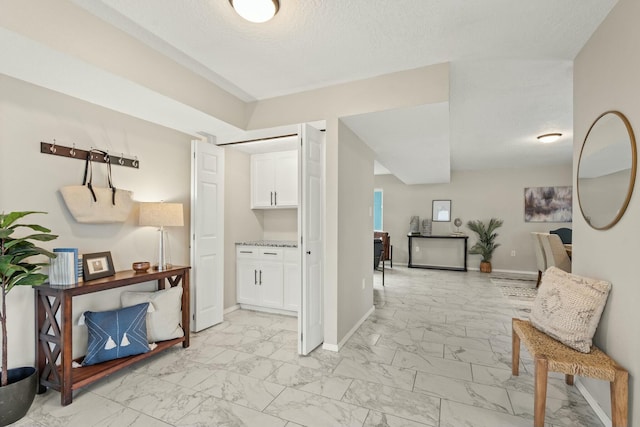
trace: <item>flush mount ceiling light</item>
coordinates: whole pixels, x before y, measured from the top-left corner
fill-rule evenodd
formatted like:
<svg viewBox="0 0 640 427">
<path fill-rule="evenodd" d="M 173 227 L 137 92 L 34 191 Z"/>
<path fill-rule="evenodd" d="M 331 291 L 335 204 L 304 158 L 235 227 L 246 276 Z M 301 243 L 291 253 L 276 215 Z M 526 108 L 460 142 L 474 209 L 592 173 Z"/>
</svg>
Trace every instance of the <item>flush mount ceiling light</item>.
<svg viewBox="0 0 640 427">
<path fill-rule="evenodd" d="M 273 18 L 279 9 L 279 0 L 228 0 L 236 12 L 243 18 L 254 23 L 263 23 Z"/>
<path fill-rule="evenodd" d="M 549 134 L 544 134 L 537 137 L 538 140 L 543 143 L 551 143 L 556 141 L 563 135 L 560 133 L 547 133 Z"/>
</svg>

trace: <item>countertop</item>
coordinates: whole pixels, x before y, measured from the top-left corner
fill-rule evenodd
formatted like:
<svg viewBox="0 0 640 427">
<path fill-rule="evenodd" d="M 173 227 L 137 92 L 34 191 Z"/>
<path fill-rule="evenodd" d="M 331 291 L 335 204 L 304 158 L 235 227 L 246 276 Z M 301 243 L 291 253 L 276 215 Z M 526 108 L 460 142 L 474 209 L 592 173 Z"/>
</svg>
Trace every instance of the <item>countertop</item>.
<svg viewBox="0 0 640 427">
<path fill-rule="evenodd" d="M 282 247 L 297 248 L 298 246 L 296 241 L 272 240 L 260 240 L 256 241 L 252 241 L 236 242 L 236 245 L 247 246 L 256 246 L 277 247 Z"/>
</svg>

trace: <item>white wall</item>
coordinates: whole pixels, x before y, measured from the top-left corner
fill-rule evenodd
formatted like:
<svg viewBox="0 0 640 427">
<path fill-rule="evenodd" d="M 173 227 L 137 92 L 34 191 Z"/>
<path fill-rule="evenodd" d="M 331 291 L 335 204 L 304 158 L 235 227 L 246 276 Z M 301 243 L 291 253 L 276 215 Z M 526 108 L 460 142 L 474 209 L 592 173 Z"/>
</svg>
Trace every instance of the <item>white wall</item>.
<svg viewBox="0 0 640 427">
<path fill-rule="evenodd" d="M 140 170 L 116 166 L 112 167 L 116 187 L 132 190 L 135 201 L 158 201 L 179 202 L 185 205 L 185 226 L 168 229 L 173 264 L 188 265 L 189 261 L 190 136 L 158 126 L 4 76 L 0 77 L 0 155 L 3 164 L 0 170 L 0 209 L 6 212 L 18 210 L 41 210 L 49 213 L 28 219 L 49 227 L 59 238 L 42 246 L 49 248 L 60 247 L 77 247 L 81 253 L 111 251 L 116 270 L 131 269 L 131 262 L 145 260 L 153 261 L 158 239 L 156 229 L 137 226 L 137 207 L 131 214 L 125 223 L 100 225 L 76 223 L 68 212 L 58 191 L 64 185 L 81 184 L 85 162 L 40 153 L 40 141 L 51 141 L 55 138 L 60 144 L 69 145 L 75 142 L 78 148 L 96 147 L 139 158 Z M 19 288 L 8 294 L 9 342 L 9 362 L 11 366 L 32 365 L 34 361 L 33 289 Z M 119 307 L 118 290 L 74 298 L 74 320 L 83 309 L 99 310 Z M 74 355 L 83 355 L 86 349 L 86 333 L 84 327 L 74 327 Z M 104 174 L 100 174 L 93 184 L 104 185 Z M 104 170 L 104 166 L 94 165 L 94 171 Z M 151 284 L 135 286 L 151 289 Z"/>
<path fill-rule="evenodd" d="M 269 210 L 264 210 L 263 214 L 264 218 L 263 238 L 266 240 L 277 240 L 298 241 L 298 217 L 297 219 L 298 213 L 297 209 L 273 209 Z"/>
<path fill-rule="evenodd" d="M 339 279 L 338 294 L 338 337 L 343 338 L 353 327 L 373 306 L 373 237 L 371 232 L 373 199 L 373 172 L 374 152 L 340 120 L 339 127 L 339 172 L 340 182 L 338 198 L 338 216 L 340 220 L 338 228 L 340 239 L 338 250 L 338 275 Z"/>
<path fill-rule="evenodd" d="M 394 263 L 406 264 L 408 260 L 407 236 L 411 216 L 418 215 L 421 221 L 432 217 L 432 200 L 451 200 L 451 222 L 434 222 L 432 231 L 434 235 L 451 233 L 456 230 L 452 219 L 459 218 L 464 222 L 459 230 L 469 235 L 469 247 L 475 243 L 476 235 L 465 226 L 469 220 L 487 220 L 494 216 L 504 220 L 503 226 L 497 230 L 499 236 L 497 240 L 501 245 L 494 253 L 492 263 L 493 269 L 533 272 L 537 271 L 530 233 L 536 231 L 544 232 L 561 227 L 571 227 L 571 223 L 525 223 L 524 218 L 524 187 L 571 185 L 572 166 L 539 167 L 526 169 L 502 169 L 479 171 L 453 171 L 450 184 L 406 185 L 392 175 L 379 175 L 375 177 L 375 189 L 383 189 L 383 229 L 390 232 Z M 452 265 L 461 265 L 462 260 L 453 253 L 450 258 L 432 261 Z M 468 255 L 468 265 L 469 269 L 477 269 L 480 261 L 480 255 Z M 448 245 L 443 241 L 433 241 L 428 246 Z M 509 256 L 512 250 L 516 251 L 516 257 Z M 423 252 L 417 253 L 414 249 L 413 256 L 420 256 Z"/>
<path fill-rule="evenodd" d="M 635 270 L 640 252 L 640 205 L 638 177 L 636 177 L 635 191 L 625 214 L 617 225 L 606 231 L 593 230 L 580 215 L 574 216 L 573 253 L 573 271 L 578 274 L 608 280 L 613 284 L 594 342 L 630 372 L 630 416 L 629 425 L 640 425 L 640 417 L 637 413 L 640 406 L 640 383 L 637 379 L 640 374 L 640 336 L 637 332 L 640 316 L 638 305 L 640 298 L 640 288 Z M 636 134 L 636 139 L 640 130 L 640 58 L 637 53 L 637 42 L 640 38 L 640 26 L 636 25 L 640 13 L 640 3 L 636 0 L 620 0 L 575 59 L 574 70 L 574 165 L 577 165 L 582 142 L 592 122 L 602 113 L 609 110 L 619 110 L 627 116 Z M 606 382 L 581 379 L 589 391 L 609 414 L 609 388 Z M 574 211 L 577 211 L 577 200 L 574 196 Z"/>
</svg>

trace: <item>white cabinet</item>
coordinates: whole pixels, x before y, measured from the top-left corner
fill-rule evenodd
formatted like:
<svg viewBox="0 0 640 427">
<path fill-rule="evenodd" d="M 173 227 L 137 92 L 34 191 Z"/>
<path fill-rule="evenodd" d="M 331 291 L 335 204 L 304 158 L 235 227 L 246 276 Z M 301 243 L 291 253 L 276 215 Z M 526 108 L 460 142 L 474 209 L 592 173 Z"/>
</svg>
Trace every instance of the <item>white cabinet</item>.
<svg viewBox="0 0 640 427">
<path fill-rule="evenodd" d="M 238 303 L 258 308 L 262 307 L 272 309 L 292 311 L 298 311 L 300 288 L 300 282 L 298 248 L 285 248 L 239 245 L 236 249 L 236 265 L 237 299 Z"/>
<path fill-rule="evenodd" d="M 257 154 L 251 155 L 251 209 L 280 208 L 295 208 L 298 204 L 298 151 L 291 151 Z"/>
<path fill-rule="evenodd" d="M 284 251 L 283 274 L 283 285 L 284 289 L 283 302 L 283 308 L 292 311 L 298 311 L 300 303 L 301 282 L 300 267 L 300 251 L 296 248 L 286 248 Z"/>
</svg>

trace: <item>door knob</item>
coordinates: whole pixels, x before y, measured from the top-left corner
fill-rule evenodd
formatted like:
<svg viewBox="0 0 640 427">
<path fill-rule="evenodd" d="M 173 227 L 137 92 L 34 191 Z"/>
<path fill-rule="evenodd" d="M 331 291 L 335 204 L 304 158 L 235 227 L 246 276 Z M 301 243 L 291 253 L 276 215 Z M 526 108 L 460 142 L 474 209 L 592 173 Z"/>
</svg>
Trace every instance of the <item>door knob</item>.
<svg viewBox="0 0 640 427">
<path fill-rule="evenodd" d="M 311 251 L 309 251 L 305 252 L 309 255 L 311 254 Z"/>
</svg>

